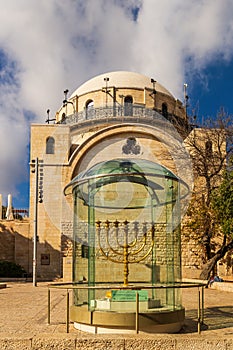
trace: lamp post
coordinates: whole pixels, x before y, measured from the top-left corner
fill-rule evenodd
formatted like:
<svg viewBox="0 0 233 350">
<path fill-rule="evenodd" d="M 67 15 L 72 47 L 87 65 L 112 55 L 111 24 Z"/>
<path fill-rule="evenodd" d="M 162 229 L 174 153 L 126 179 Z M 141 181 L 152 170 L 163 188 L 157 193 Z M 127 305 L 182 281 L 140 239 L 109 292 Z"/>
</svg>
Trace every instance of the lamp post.
<svg viewBox="0 0 233 350">
<path fill-rule="evenodd" d="M 39 161 L 37 157 L 34 161 L 34 158 L 31 163 L 32 169 L 32 173 L 35 173 L 35 179 L 34 210 L 34 223 L 33 244 L 33 286 L 37 287 L 37 252 L 38 222 L 38 203 L 42 203 L 43 201 L 43 187 L 42 189 L 43 184 L 41 181 L 41 177 L 43 180 L 43 174 L 44 173 L 40 174 L 40 187 L 39 185 L 39 162 L 43 162 L 44 161 Z M 40 164 L 42 166 L 43 168 L 43 164 Z"/>
<path fill-rule="evenodd" d="M 73 102 L 68 100 L 67 97 L 67 95 L 69 91 L 67 88 L 64 92 L 64 95 L 65 97 L 63 101 L 63 107 L 66 107 L 66 109 L 65 113 L 67 117 L 67 106 L 68 104 L 72 104 L 73 108 L 73 114 L 75 114 L 75 106 Z"/>
<path fill-rule="evenodd" d="M 153 84 L 153 90 L 151 96 L 153 95 L 154 103 L 154 110 L 156 110 L 156 88 L 155 90 L 156 79 L 155 81 L 152 77 L 151 79 L 151 83 Z"/>
<path fill-rule="evenodd" d="M 36 287 L 37 285 L 37 240 L 38 220 L 38 158 L 36 158 L 35 161 L 35 167 L 32 172 L 35 172 L 35 190 L 34 209 L 34 226 L 33 245 L 33 286 Z"/>
<path fill-rule="evenodd" d="M 49 119 L 51 118 L 49 116 L 50 110 L 49 108 L 47 111 L 47 116 L 48 116 L 46 121 L 45 122 L 49 124 L 51 121 L 56 121 L 56 118 Z"/>
<path fill-rule="evenodd" d="M 108 86 L 109 78 L 107 77 L 105 77 L 104 80 L 106 84 L 105 90 L 106 94 L 106 107 L 107 109 L 108 101 L 108 93 L 111 91 L 108 90 Z"/>
</svg>

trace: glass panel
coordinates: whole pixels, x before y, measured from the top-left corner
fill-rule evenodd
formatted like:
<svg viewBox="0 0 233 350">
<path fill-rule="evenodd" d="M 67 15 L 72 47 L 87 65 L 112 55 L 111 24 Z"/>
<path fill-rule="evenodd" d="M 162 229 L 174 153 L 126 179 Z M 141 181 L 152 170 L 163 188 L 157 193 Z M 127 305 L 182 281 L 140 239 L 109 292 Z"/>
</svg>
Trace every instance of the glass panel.
<svg viewBox="0 0 233 350">
<path fill-rule="evenodd" d="M 73 283 L 85 285 L 88 278 L 88 259 L 84 253 L 84 251 L 88 251 L 88 224 L 87 207 L 83 206 L 83 203 L 77 194 L 77 191 L 74 191 L 74 209 L 73 232 Z M 87 304 L 88 297 L 87 290 L 74 290 L 74 304 L 76 305 Z"/>
<path fill-rule="evenodd" d="M 88 217 L 88 244 L 89 248 L 88 261 L 88 286 L 95 286 L 95 266 L 96 250 L 95 245 L 96 247 L 95 240 L 95 215 L 94 202 L 94 198 L 93 193 L 90 192 L 89 195 Z M 88 292 L 88 302 L 89 309 L 90 311 L 93 307 L 93 300 L 95 300 L 95 290 L 93 289 L 89 289 Z"/>
</svg>

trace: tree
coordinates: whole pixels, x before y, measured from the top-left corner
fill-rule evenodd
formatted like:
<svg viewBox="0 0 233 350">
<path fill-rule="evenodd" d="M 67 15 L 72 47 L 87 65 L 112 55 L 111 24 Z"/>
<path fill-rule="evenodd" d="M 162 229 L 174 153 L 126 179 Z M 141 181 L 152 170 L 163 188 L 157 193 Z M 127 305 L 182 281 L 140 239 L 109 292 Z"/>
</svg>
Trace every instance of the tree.
<svg viewBox="0 0 233 350">
<path fill-rule="evenodd" d="M 208 120 L 205 124 L 193 129 L 185 141 L 191 155 L 193 161 L 194 185 L 193 195 L 190 208 L 187 213 L 187 221 L 186 226 L 188 235 L 195 239 L 202 249 L 202 257 L 203 267 L 199 278 L 208 279 L 212 271 L 215 267 L 217 263 L 233 246 L 229 245 L 228 238 L 230 234 L 225 234 L 219 228 L 222 224 L 216 217 L 215 213 L 217 209 L 217 205 L 213 205 L 212 199 L 216 198 L 216 192 L 223 180 L 223 175 L 229 160 L 233 153 L 233 134 L 232 117 L 225 114 L 223 109 L 214 120 Z"/>
<path fill-rule="evenodd" d="M 221 230 L 222 236 L 222 242 L 219 248 L 213 256 L 208 262 L 209 269 L 212 270 L 218 260 L 222 259 L 226 253 L 233 249 L 233 173 L 231 170 L 230 172 L 226 171 L 223 180 L 221 184 L 217 190 L 213 191 L 212 196 L 211 202 L 213 211 L 216 219 L 216 223 Z"/>
</svg>

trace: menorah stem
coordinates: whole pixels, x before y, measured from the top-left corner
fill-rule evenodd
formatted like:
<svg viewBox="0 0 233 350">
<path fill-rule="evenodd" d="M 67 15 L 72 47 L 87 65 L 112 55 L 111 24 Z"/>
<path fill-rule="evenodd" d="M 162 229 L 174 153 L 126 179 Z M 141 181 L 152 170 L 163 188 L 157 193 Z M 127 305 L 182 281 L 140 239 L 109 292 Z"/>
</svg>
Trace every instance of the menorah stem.
<svg viewBox="0 0 233 350">
<path fill-rule="evenodd" d="M 128 286 L 128 282 L 129 268 L 128 263 L 129 265 L 129 255 L 128 234 L 128 223 L 129 223 L 126 219 L 124 222 L 124 244 L 123 253 L 124 271 L 124 286 Z"/>
<path fill-rule="evenodd" d="M 128 258 L 129 254 L 128 251 L 128 247 L 126 244 L 124 247 L 123 255 L 124 271 L 124 286 L 127 287 L 128 285 L 128 281 L 129 269 L 128 265 L 129 263 Z"/>
</svg>

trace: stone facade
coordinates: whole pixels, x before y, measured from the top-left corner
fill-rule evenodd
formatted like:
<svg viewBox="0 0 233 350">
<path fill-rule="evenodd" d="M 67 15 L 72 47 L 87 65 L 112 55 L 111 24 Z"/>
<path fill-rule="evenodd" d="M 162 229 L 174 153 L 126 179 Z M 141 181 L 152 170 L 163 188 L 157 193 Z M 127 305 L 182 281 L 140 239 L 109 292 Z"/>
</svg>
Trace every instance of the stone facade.
<svg viewBox="0 0 233 350">
<path fill-rule="evenodd" d="M 169 116 L 182 120 L 185 125 L 187 121 L 184 107 L 181 102 L 177 100 L 163 87 L 158 83 L 152 84 L 150 79 L 139 74 L 126 72 L 113 72 L 108 74 L 108 87 L 103 76 L 99 76 L 85 83 L 73 93 L 56 114 L 56 125 L 31 125 L 31 164 L 37 157 L 39 161 L 39 186 L 42 191 L 43 202 L 38 204 L 38 233 L 40 244 L 38 251 L 38 273 L 41 277 L 52 278 L 64 275 L 65 280 L 70 279 L 71 273 L 67 271 L 72 267 L 71 260 L 72 252 L 71 245 L 73 214 L 73 205 L 71 196 L 63 196 L 63 189 L 79 173 L 102 161 L 120 157 L 141 158 L 153 161 L 165 166 L 175 173 L 179 172 L 174 157 L 174 151 L 170 137 L 174 130 L 170 130 L 170 124 L 167 120 Z M 30 173 L 30 218 L 31 228 L 30 235 L 33 236 L 33 229 L 35 194 L 35 173 Z M 41 265 L 42 256 L 49 256 L 49 265 Z M 47 149 L 49 141 L 54 142 L 52 151 Z M 129 105 L 127 101 L 132 101 Z"/>
<path fill-rule="evenodd" d="M 41 278 L 52 279 L 63 276 L 64 280 L 70 281 L 72 277 L 72 243 L 73 221 L 73 205 L 72 196 L 64 196 L 63 191 L 67 184 L 77 175 L 98 163 L 107 160 L 116 158 L 145 159 L 162 165 L 186 181 L 192 187 L 192 176 L 186 151 L 181 154 L 179 146 L 189 131 L 185 107 L 171 93 L 158 83 L 154 83 L 147 77 L 136 73 L 126 72 L 113 72 L 98 76 L 81 85 L 62 106 L 56 114 L 56 124 L 32 124 L 31 129 L 30 155 L 31 171 L 35 161 L 38 157 L 38 183 L 39 199 L 37 204 L 38 222 L 38 274 Z M 8 232 L 5 243 L 1 238 L 0 258 L 20 262 L 28 272 L 32 272 L 32 239 L 34 231 L 34 225 L 36 182 L 35 172 L 30 171 L 30 210 L 29 221 L 18 223 L 6 223 Z M 194 270 L 198 270 L 200 263 L 200 254 L 198 246 L 194 243 L 182 240 L 182 249 L 184 269 L 189 276 L 190 267 Z M 20 246 L 20 240 L 16 232 L 20 233 L 27 241 L 27 245 Z M 5 222 L 0 225 L 4 233 Z M 8 248 L 4 245 L 9 240 Z"/>
</svg>

